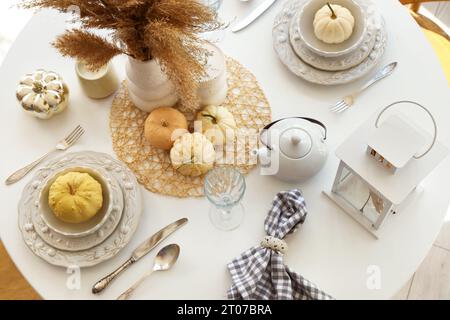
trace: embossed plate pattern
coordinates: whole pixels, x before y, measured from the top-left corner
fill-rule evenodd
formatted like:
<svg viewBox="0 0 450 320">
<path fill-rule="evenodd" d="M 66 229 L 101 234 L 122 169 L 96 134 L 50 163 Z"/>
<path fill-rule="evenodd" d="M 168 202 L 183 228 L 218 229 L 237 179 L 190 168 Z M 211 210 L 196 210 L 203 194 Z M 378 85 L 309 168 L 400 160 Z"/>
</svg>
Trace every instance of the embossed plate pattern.
<svg viewBox="0 0 450 320">
<path fill-rule="evenodd" d="M 114 176 L 110 171 L 104 170 L 94 166 L 94 169 L 101 173 L 106 179 L 110 186 L 112 193 L 112 198 L 113 204 L 111 215 L 101 228 L 93 234 L 79 238 L 67 237 L 51 230 L 41 216 L 39 207 L 32 208 L 32 222 L 36 232 L 48 244 L 58 249 L 69 251 L 77 251 L 89 249 L 101 243 L 110 236 L 120 222 L 123 210 L 124 199 L 121 187 Z M 43 179 L 38 189 L 40 190 L 45 187 L 47 183 L 47 179 Z M 69 169 L 73 165 L 68 165 L 58 168 L 64 170 L 67 166 Z"/>
<path fill-rule="evenodd" d="M 305 62 L 316 68 L 327 71 L 335 71 L 346 70 L 359 64 L 366 59 L 373 49 L 376 40 L 376 36 L 379 32 L 379 28 L 375 25 L 371 23 L 368 24 L 367 32 L 365 33 L 363 41 L 357 50 L 343 56 L 337 57 L 323 57 L 310 50 L 302 40 L 299 34 L 299 12 L 297 12 L 291 21 L 289 34 L 292 47 L 297 55 Z M 369 21 L 370 21 L 372 17 L 368 17 Z M 372 15 L 377 13 L 373 12 Z"/>
<path fill-rule="evenodd" d="M 376 36 L 374 47 L 366 59 L 361 63 L 356 66 L 346 70 L 340 71 L 328 71 L 320 70 L 311 66 L 299 58 L 294 51 L 291 45 L 289 37 L 289 31 L 291 20 L 305 0 L 293 0 L 285 3 L 281 11 L 275 18 L 273 29 L 273 46 L 283 64 L 293 73 L 309 82 L 325 85 L 334 85 L 347 83 L 363 76 L 372 70 L 380 61 L 385 49 L 387 38 L 386 29 L 384 25 L 384 21 L 381 15 L 374 15 L 374 17 L 378 17 L 380 21 L 375 20 L 370 22 L 380 27 L 379 32 Z M 365 7 L 367 11 L 376 10 L 376 8 L 372 1 L 364 0 L 358 2 Z"/>
<path fill-rule="evenodd" d="M 140 188 L 134 175 L 125 165 L 106 154 L 94 152 L 77 152 L 68 154 L 62 157 L 51 160 L 43 165 L 24 189 L 19 204 L 19 214 L 18 221 L 20 230 L 26 244 L 32 252 L 52 265 L 66 267 L 70 266 L 89 267 L 105 261 L 113 257 L 124 247 L 128 244 L 138 225 L 142 211 L 142 201 Z M 58 167 L 81 164 L 100 167 L 111 172 L 121 187 L 124 195 L 124 208 L 120 222 L 110 237 L 100 244 L 87 250 L 71 252 L 58 249 L 51 246 L 44 241 L 36 231 L 32 221 L 33 207 L 37 207 L 36 196 L 39 192 L 40 183 L 53 171 Z"/>
</svg>

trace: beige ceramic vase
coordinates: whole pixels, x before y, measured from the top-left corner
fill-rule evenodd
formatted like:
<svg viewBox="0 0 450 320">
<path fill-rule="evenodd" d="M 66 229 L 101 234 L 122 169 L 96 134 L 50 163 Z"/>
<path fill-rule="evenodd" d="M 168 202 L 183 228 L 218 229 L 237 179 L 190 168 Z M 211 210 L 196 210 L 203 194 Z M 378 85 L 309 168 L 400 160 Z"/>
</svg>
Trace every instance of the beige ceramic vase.
<svg viewBox="0 0 450 320">
<path fill-rule="evenodd" d="M 156 60 L 152 60 L 143 62 L 129 57 L 126 66 L 126 80 L 130 99 L 138 108 L 146 112 L 150 112 L 155 108 L 163 106 L 170 107 L 176 104 L 178 100 L 178 96 L 175 90 L 175 87 L 162 70 L 159 64 Z"/>
<path fill-rule="evenodd" d="M 129 57 L 126 66 L 126 80 L 130 99 L 138 108 L 146 112 L 150 112 L 159 107 L 173 107 L 179 100 L 174 84 L 161 69 L 160 65 L 156 60 L 152 60 L 144 62 Z M 200 103 L 199 108 L 208 105 L 221 105 L 225 100 L 228 92 L 226 65 L 225 57 L 221 50 L 216 46 L 207 42 L 204 46 L 210 53 L 205 66 L 206 72 L 205 76 L 200 81 L 198 91 Z"/>
</svg>

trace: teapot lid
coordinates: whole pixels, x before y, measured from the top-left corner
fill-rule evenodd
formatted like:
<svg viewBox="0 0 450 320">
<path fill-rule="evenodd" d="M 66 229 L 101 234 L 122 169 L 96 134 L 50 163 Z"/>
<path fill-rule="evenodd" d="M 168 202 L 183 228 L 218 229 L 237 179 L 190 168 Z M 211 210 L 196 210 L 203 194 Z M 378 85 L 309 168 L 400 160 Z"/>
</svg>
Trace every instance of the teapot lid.
<svg viewBox="0 0 450 320">
<path fill-rule="evenodd" d="M 286 130 L 281 134 L 280 138 L 279 147 L 281 152 L 288 157 L 294 159 L 299 159 L 304 157 L 310 153 L 312 146 L 312 140 L 310 135 L 304 130 L 300 128 L 291 128 Z"/>
</svg>

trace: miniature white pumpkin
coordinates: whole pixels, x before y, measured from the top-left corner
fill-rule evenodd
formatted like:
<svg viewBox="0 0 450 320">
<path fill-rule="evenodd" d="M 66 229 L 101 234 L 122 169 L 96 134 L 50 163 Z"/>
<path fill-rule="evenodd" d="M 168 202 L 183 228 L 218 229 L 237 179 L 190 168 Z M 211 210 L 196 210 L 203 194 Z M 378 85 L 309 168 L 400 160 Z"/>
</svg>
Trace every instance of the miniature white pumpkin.
<svg viewBox="0 0 450 320">
<path fill-rule="evenodd" d="M 54 115 L 63 111 L 68 106 L 69 90 L 67 86 L 59 75 L 53 72 L 40 69 L 31 74 L 27 74 L 21 79 L 16 92 L 16 96 L 24 110 L 32 115 L 41 119 L 48 119 Z"/>
<path fill-rule="evenodd" d="M 335 4 L 331 4 L 331 10 L 328 3 L 316 12 L 313 23 L 314 28 L 314 32 L 317 38 L 322 41 L 329 44 L 336 44 L 341 43 L 348 39 L 352 35 L 355 22 L 353 15 L 347 8 Z"/>
<path fill-rule="evenodd" d="M 178 138 L 175 142 L 173 147 L 170 152 L 171 161 L 174 168 L 183 175 L 196 177 L 205 173 L 212 169 L 215 161 L 216 154 L 212 143 L 201 133 L 196 132 L 194 133 L 187 133 Z"/>
<path fill-rule="evenodd" d="M 214 144 L 224 144 L 227 136 L 227 132 L 228 130 L 228 135 L 233 132 L 236 128 L 235 120 L 233 115 L 227 108 L 220 106 L 211 105 L 206 107 L 201 111 L 197 115 L 197 120 L 201 122 L 201 128 L 204 135 Z"/>
</svg>

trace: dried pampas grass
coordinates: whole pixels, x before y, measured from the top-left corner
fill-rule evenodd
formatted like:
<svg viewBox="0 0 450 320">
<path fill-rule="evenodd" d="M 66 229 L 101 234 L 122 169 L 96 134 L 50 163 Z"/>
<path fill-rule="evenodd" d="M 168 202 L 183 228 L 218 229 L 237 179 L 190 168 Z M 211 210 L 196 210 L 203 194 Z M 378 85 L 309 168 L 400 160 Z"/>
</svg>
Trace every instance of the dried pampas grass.
<svg viewBox="0 0 450 320">
<path fill-rule="evenodd" d="M 111 44 L 105 39 L 96 35 L 78 30 L 72 30 L 65 33 L 56 39 L 53 45 L 60 51 L 63 56 L 69 56 L 86 62 L 86 64 L 90 69 L 95 70 L 100 68 L 106 64 L 115 56 L 123 52 L 117 47 Z"/>
<path fill-rule="evenodd" d="M 65 12 L 77 5 L 79 9 L 82 28 L 69 30 L 57 38 L 53 45 L 64 55 L 85 61 L 90 68 L 95 70 L 107 63 L 116 55 L 125 54 L 142 61 L 156 59 L 175 85 L 184 107 L 191 109 L 195 109 L 197 105 L 197 88 L 198 82 L 205 73 L 204 66 L 208 53 L 202 46 L 202 41 L 197 35 L 202 32 L 207 32 L 219 29 L 223 26 L 217 21 L 214 12 L 196 0 L 25 0 L 19 5 L 23 8 L 35 9 L 50 8 Z M 99 36 L 92 32 L 96 29 L 108 31 L 110 35 L 108 39 Z"/>
</svg>

